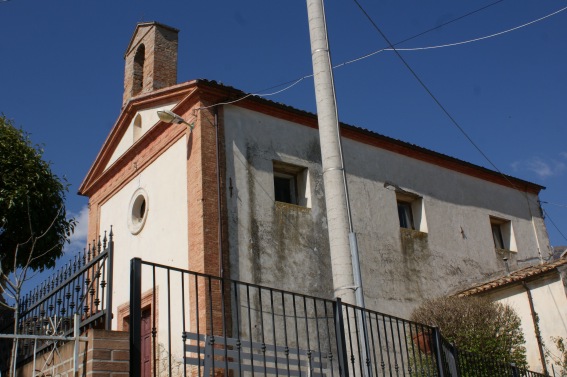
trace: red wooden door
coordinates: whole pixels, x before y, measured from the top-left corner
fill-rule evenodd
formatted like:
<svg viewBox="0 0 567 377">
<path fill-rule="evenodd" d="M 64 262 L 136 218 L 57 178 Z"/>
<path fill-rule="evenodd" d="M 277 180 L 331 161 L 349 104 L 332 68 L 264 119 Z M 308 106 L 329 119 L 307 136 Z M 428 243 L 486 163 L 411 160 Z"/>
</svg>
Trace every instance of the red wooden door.
<svg viewBox="0 0 567 377">
<path fill-rule="evenodd" d="M 151 347 L 151 313 L 150 309 L 142 310 L 141 327 L 141 364 L 141 377 L 151 377 L 151 354 L 152 356 Z"/>
</svg>

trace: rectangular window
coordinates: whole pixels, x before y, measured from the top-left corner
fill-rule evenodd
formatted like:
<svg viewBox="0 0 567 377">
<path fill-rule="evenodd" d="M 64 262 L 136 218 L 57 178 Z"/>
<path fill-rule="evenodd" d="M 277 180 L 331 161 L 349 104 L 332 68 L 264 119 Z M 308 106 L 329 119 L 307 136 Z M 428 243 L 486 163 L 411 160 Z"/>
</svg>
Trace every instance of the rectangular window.
<svg viewBox="0 0 567 377">
<path fill-rule="evenodd" d="M 275 201 L 283 202 L 293 204 L 297 204 L 297 195 L 296 180 L 295 176 L 287 174 L 278 173 L 274 172 L 274 183 Z"/>
<path fill-rule="evenodd" d="M 511 221 L 504 219 L 490 216 L 490 221 L 492 237 L 495 249 L 500 250 L 517 251 L 517 248 L 513 229 Z"/>
<path fill-rule="evenodd" d="M 310 207 L 310 201 L 309 176 L 308 171 L 305 167 L 289 164 L 279 161 L 273 161 L 274 200 L 277 202 L 287 203 L 306 207 Z"/>
<path fill-rule="evenodd" d="M 411 203 L 401 201 L 397 201 L 397 205 L 400 227 L 403 228 L 411 229 L 415 230 Z"/>
<path fill-rule="evenodd" d="M 501 229 L 499 224 L 491 224 L 493 238 L 494 244 L 496 249 L 505 249 L 504 244 L 504 242 Z"/>
<path fill-rule="evenodd" d="M 384 187 L 394 187 L 395 189 L 398 216 L 400 228 L 415 230 L 426 234 L 428 231 L 427 223 L 425 215 L 424 202 L 422 197 L 412 192 L 403 189 L 396 185 L 387 182 Z"/>
</svg>

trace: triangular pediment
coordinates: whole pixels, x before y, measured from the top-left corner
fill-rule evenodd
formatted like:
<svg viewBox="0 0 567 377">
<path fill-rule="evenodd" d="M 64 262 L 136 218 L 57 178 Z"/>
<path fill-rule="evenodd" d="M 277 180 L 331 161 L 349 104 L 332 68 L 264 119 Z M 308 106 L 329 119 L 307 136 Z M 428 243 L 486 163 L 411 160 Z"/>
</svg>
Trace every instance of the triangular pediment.
<svg viewBox="0 0 567 377">
<path fill-rule="evenodd" d="M 88 196 L 92 194 L 92 189 L 105 173 L 129 154 L 135 153 L 134 149 L 154 127 L 163 127 L 167 126 L 157 118 L 157 110 L 173 110 L 191 100 L 197 90 L 195 80 L 134 98 L 123 107 L 120 114 L 81 185 L 78 194 Z M 134 131 L 137 126 L 139 130 Z"/>
</svg>

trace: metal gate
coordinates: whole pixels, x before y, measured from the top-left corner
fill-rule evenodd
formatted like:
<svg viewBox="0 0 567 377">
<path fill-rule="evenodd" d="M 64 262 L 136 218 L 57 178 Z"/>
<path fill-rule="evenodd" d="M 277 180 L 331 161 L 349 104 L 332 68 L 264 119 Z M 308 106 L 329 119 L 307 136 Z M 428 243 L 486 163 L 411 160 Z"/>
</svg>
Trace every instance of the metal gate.
<svg viewBox="0 0 567 377">
<path fill-rule="evenodd" d="M 70 341 L 74 342 L 73 355 L 73 366 L 74 376 L 79 370 L 79 346 L 81 341 L 86 342 L 89 338 L 80 336 L 80 331 L 79 327 L 80 323 L 79 315 L 75 313 L 73 321 L 74 323 L 72 336 L 65 336 L 65 332 L 62 327 L 63 319 L 55 317 L 48 320 L 45 325 L 45 335 L 0 334 L 0 339 L 8 339 L 16 342 L 15 349 L 18 350 L 20 341 L 27 341 L 33 345 L 31 350 L 33 353 L 33 372 L 32 377 L 52 376 L 56 376 L 55 367 L 58 361 L 63 362 L 59 351 L 62 344 Z M 17 362 L 13 363 L 14 369 L 10 375 L 16 376 L 16 372 Z M 39 362 L 38 359 L 40 348 L 44 351 Z M 17 352 L 15 353 L 9 357 L 17 357 Z"/>
<path fill-rule="evenodd" d="M 74 357 L 77 357 L 79 341 L 86 341 L 85 337 L 80 337 L 80 331 L 93 327 L 110 329 L 111 324 L 113 259 L 113 235 L 112 230 L 107 235 L 95 242 L 68 262 L 42 283 L 18 301 L 17 327 L 12 319 L 10 326 L 0 330 L 0 339 L 9 339 L 16 342 L 16 355 L 8 356 L 17 358 L 17 364 L 33 362 L 34 376 L 42 376 L 48 366 L 53 366 L 63 342 L 75 341 Z M 38 354 L 41 354 L 44 362 L 38 362 Z M 4 369 L 0 364 L 0 373 Z M 77 359 L 74 366 L 77 368 Z"/>
</svg>

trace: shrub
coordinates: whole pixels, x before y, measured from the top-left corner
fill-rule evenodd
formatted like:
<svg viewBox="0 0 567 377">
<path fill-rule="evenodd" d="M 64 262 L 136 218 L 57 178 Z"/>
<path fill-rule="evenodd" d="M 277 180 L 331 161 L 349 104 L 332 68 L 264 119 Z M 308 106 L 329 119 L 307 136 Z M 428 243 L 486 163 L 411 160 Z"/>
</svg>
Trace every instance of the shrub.
<svg viewBox="0 0 567 377">
<path fill-rule="evenodd" d="M 527 367 L 526 352 L 524 345 L 525 341 L 521 327 L 521 320 L 514 310 L 509 306 L 493 302 L 486 298 L 478 297 L 468 297 L 464 298 L 452 297 L 443 297 L 426 301 L 413 312 L 411 320 L 438 327 L 443 337 L 461 350 L 471 352 L 491 360 L 506 363 L 514 363 L 519 367 L 523 368 Z"/>
</svg>

